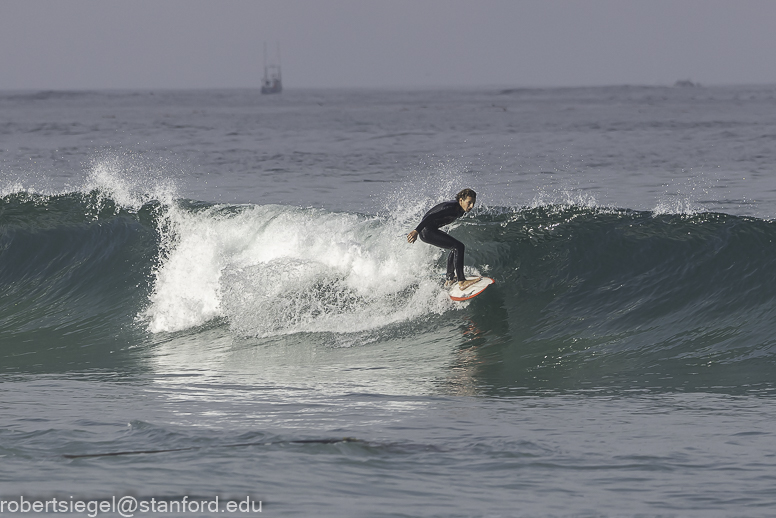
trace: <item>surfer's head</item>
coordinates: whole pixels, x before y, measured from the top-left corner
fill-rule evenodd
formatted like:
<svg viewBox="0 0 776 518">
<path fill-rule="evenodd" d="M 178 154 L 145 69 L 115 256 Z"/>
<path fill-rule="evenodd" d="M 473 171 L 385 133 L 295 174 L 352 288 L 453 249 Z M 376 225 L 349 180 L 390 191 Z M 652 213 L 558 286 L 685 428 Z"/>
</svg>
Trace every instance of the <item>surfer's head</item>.
<svg viewBox="0 0 776 518">
<path fill-rule="evenodd" d="M 466 188 L 461 191 L 456 195 L 456 199 L 465 212 L 469 212 L 473 207 L 476 202 L 476 192 L 470 188 Z"/>
</svg>

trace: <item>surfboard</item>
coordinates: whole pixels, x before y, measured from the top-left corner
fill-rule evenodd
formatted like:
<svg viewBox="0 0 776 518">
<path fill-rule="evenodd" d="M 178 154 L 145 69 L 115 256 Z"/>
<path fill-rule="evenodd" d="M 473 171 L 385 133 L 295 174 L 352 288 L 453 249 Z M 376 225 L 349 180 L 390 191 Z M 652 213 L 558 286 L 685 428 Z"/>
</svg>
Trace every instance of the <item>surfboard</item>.
<svg viewBox="0 0 776 518">
<path fill-rule="evenodd" d="M 463 290 L 459 289 L 457 281 L 449 290 L 449 295 L 452 300 L 457 301 L 464 301 L 472 299 L 484 291 L 491 284 L 495 283 L 494 279 L 487 277 L 481 277 L 479 281 L 472 284 Z M 474 277 L 467 277 L 467 280 L 476 278 Z"/>
</svg>

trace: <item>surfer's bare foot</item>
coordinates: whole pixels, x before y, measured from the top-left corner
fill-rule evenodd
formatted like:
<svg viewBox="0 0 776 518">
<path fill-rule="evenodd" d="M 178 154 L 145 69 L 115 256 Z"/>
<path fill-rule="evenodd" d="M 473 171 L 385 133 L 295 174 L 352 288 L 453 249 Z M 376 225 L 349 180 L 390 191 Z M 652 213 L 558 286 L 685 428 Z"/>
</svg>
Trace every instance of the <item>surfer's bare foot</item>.
<svg viewBox="0 0 776 518">
<path fill-rule="evenodd" d="M 444 287 L 447 288 L 452 286 L 456 281 L 454 280 L 449 279 L 445 281 Z"/>
<path fill-rule="evenodd" d="M 463 290 L 467 288 L 481 279 L 481 277 L 479 277 L 475 279 L 468 279 L 464 281 L 459 281 L 459 289 Z"/>
</svg>

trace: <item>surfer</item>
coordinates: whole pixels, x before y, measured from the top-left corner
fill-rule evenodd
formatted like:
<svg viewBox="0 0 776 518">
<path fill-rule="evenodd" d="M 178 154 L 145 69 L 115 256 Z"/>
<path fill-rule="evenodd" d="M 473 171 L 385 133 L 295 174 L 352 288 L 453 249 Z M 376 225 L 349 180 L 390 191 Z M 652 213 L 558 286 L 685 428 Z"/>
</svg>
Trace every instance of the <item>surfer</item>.
<svg viewBox="0 0 776 518">
<path fill-rule="evenodd" d="M 407 235 L 408 243 L 414 243 L 418 237 L 424 242 L 432 245 L 451 250 L 447 262 L 447 280 L 444 286 L 450 286 L 457 279 L 460 289 L 464 289 L 479 280 L 481 278 L 466 280 L 463 270 L 465 245 L 440 229 L 443 226 L 448 225 L 472 209 L 476 201 L 476 192 L 471 189 L 467 188 L 458 193 L 455 200 L 440 203 L 429 210 L 424 216 L 418 226 Z"/>
</svg>

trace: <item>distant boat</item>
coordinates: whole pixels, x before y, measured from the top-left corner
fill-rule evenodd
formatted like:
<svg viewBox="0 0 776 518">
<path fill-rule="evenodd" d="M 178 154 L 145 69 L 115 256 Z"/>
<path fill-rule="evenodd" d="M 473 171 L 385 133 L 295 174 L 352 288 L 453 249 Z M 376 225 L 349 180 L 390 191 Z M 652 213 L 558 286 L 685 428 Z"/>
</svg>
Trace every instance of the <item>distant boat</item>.
<svg viewBox="0 0 776 518">
<path fill-rule="evenodd" d="M 280 55 L 279 44 L 277 48 L 277 64 L 268 64 L 267 59 L 267 55 L 266 42 L 264 45 L 264 75 L 262 83 L 261 92 L 263 94 L 273 94 L 282 92 L 282 86 L 280 62 Z"/>
<path fill-rule="evenodd" d="M 674 87 L 687 88 L 694 88 L 701 87 L 701 85 L 688 79 L 686 80 L 678 80 L 674 83 Z"/>
</svg>

